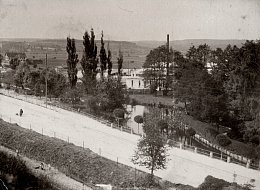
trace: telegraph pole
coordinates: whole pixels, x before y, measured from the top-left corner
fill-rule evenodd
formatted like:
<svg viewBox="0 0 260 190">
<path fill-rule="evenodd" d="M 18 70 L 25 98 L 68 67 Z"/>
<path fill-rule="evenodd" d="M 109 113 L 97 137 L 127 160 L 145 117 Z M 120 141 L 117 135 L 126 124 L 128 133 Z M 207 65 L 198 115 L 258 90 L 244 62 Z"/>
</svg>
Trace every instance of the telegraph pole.
<svg viewBox="0 0 260 190">
<path fill-rule="evenodd" d="M 46 68 L 45 81 L 45 99 L 46 109 L 47 107 L 47 52 L 46 54 L 46 62 L 45 60 L 46 64 Z"/>
</svg>

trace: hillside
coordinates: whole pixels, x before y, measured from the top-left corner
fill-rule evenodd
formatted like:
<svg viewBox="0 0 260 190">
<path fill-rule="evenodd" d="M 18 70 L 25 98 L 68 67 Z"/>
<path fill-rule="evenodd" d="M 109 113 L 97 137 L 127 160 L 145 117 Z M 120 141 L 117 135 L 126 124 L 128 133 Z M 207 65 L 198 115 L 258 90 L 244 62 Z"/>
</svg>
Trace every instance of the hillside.
<svg viewBox="0 0 260 190">
<path fill-rule="evenodd" d="M 246 40 L 231 40 L 229 39 L 225 40 L 207 39 L 188 39 L 184 40 L 176 40 L 170 41 L 170 46 L 175 50 L 180 51 L 184 53 L 192 46 L 197 46 L 201 44 L 208 44 L 212 49 L 221 48 L 223 49 L 229 44 L 233 46 L 234 45 L 241 47 L 242 45 Z M 135 42 L 138 46 L 150 48 L 151 49 L 155 48 L 166 43 L 165 41 L 137 41 Z"/>
<path fill-rule="evenodd" d="M 27 57 L 33 59 L 45 59 L 45 54 L 48 53 L 48 61 L 49 65 L 56 66 L 66 65 L 67 54 L 66 49 L 66 39 L 0 39 L 0 53 L 4 54 L 5 52 L 10 51 L 26 52 Z M 124 58 L 123 68 L 141 68 L 146 58 L 147 54 L 153 49 L 157 47 L 166 43 L 165 41 L 135 41 L 131 42 L 125 41 L 109 41 L 109 46 L 112 53 L 113 68 L 117 68 L 117 60 L 119 48 L 123 52 Z M 203 39 L 189 39 L 187 40 L 178 40 L 170 41 L 170 46 L 175 50 L 185 53 L 192 45 L 197 46 L 201 44 L 208 44 L 212 49 L 216 49 L 217 47 L 224 48 L 229 44 L 233 45 L 237 45 L 239 48 L 246 40 L 225 40 Z M 79 56 L 80 60 L 82 56 L 83 46 L 83 41 L 77 39 L 76 44 L 77 52 Z M 97 46 L 99 52 L 100 46 L 100 39 L 96 40 Z M 108 41 L 105 41 L 105 45 L 107 48 Z"/>
</svg>

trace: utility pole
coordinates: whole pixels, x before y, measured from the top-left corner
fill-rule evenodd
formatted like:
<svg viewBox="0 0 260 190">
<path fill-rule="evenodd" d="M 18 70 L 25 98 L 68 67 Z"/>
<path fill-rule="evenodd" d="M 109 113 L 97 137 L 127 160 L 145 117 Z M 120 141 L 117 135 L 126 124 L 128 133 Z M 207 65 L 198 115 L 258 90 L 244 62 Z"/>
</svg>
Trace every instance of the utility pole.
<svg viewBox="0 0 260 190">
<path fill-rule="evenodd" d="M 46 68 L 45 81 L 45 99 L 46 109 L 47 107 L 47 52 L 46 55 Z"/>
</svg>

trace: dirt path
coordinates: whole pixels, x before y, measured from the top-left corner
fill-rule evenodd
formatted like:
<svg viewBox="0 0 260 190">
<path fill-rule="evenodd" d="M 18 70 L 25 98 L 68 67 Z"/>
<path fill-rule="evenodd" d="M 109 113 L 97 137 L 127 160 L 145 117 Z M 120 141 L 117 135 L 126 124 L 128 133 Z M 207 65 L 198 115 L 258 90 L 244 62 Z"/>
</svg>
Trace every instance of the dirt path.
<svg viewBox="0 0 260 190">
<path fill-rule="evenodd" d="M 19 155 L 20 158 L 25 161 L 26 166 L 33 172 L 35 176 L 39 176 L 41 174 L 48 176 L 51 182 L 56 186 L 63 190 L 92 190 L 92 188 L 88 187 L 77 181 L 73 179 L 68 177 L 64 174 L 60 172 L 56 169 L 52 167 L 48 167 L 45 163 L 43 163 L 44 167 L 44 170 L 40 169 L 39 167 L 42 162 L 30 159 L 22 155 Z M 5 147 L 1 146 L 0 147 L 0 151 L 6 152 L 6 153 L 17 156 L 17 154 L 13 151 Z"/>
</svg>

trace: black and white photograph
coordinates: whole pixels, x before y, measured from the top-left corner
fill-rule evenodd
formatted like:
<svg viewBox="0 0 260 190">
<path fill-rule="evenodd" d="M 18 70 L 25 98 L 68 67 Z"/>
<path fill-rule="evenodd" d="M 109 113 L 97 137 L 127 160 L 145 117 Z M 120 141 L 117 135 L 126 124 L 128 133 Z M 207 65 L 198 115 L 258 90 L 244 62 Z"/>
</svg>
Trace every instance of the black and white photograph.
<svg viewBox="0 0 260 190">
<path fill-rule="evenodd" d="M 260 0 L 0 0 L 0 190 L 260 190 Z"/>
</svg>

